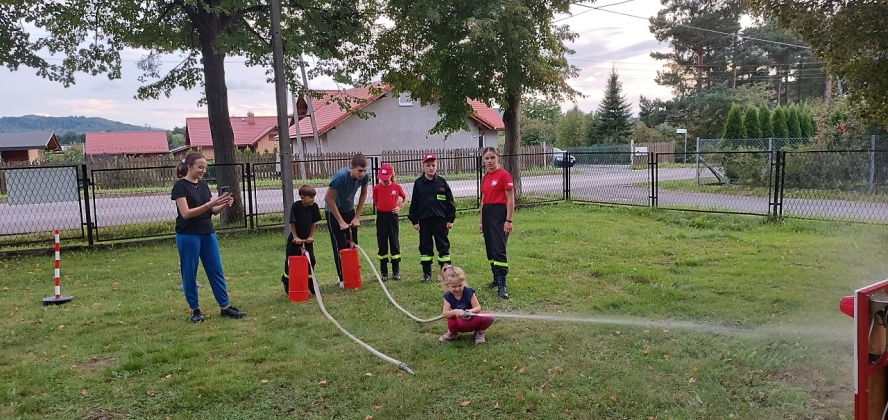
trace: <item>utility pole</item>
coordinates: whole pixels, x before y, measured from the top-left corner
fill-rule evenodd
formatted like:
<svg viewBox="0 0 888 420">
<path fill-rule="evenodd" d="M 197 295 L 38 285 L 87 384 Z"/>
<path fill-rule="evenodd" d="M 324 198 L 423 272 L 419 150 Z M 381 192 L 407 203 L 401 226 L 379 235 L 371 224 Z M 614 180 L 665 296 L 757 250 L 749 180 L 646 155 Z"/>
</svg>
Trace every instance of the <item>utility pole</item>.
<svg viewBox="0 0 888 420">
<path fill-rule="evenodd" d="M 290 228 L 287 219 L 288 212 L 294 201 L 293 182 L 292 149 L 289 138 L 287 93 L 283 60 L 283 51 L 281 29 L 280 0 L 270 0 L 272 32 L 273 59 L 275 82 L 276 103 L 278 126 L 279 148 L 283 198 L 283 209 L 285 233 L 290 234 Z"/>
<path fill-rule="evenodd" d="M 323 151 L 322 145 L 319 140 L 319 135 L 316 120 L 315 113 L 313 107 L 313 102 L 310 97 L 307 101 L 309 114 L 309 115 L 313 131 L 313 134 L 317 153 L 322 155 Z M 303 81 L 303 85 L 308 96 L 309 92 L 309 87 L 304 64 L 304 60 L 300 63 L 301 65 L 301 72 Z M 302 60 L 302 57 L 300 53 L 300 60 Z"/>
</svg>

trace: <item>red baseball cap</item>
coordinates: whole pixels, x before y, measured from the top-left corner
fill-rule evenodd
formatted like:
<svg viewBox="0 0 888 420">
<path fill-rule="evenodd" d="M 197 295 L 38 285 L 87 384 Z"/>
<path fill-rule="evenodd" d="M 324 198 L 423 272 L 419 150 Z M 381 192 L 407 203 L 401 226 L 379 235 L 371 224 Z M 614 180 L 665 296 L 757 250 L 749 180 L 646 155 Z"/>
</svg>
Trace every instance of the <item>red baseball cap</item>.
<svg viewBox="0 0 888 420">
<path fill-rule="evenodd" d="M 393 176 L 394 172 L 393 165 L 386 163 L 380 166 L 379 172 L 377 176 L 379 180 L 389 180 Z"/>
<path fill-rule="evenodd" d="M 437 159 L 436 155 L 432 153 L 427 153 L 429 154 L 425 154 L 422 160 L 423 163 L 430 160 L 437 160 Z"/>
</svg>

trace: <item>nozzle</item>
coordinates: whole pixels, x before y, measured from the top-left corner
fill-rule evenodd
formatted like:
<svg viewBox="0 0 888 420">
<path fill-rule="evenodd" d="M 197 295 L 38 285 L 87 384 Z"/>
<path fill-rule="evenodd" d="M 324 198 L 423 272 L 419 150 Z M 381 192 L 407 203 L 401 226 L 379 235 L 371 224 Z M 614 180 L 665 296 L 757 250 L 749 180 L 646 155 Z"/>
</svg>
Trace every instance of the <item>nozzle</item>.
<svg viewBox="0 0 888 420">
<path fill-rule="evenodd" d="M 412 375 L 416 375 L 415 374 L 409 367 L 406 363 L 401 363 L 399 366 L 399 368 Z"/>
</svg>

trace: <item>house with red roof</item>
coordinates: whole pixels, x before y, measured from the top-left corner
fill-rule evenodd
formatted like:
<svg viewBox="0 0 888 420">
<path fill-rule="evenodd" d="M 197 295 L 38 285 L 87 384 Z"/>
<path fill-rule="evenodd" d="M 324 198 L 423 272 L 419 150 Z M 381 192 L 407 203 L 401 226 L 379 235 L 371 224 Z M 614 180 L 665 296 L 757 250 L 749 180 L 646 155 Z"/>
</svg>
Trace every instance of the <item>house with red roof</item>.
<svg viewBox="0 0 888 420">
<path fill-rule="evenodd" d="M 106 155 L 111 156 L 162 156 L 170 153 L 165 131 L 151 131 L 109 132 L 86 132 L 84 151 L 85 155 L 94 156 Z"/>
<path fill-rule="evenodd" d="M 475 112 L 466 120 L 470 131 L 461 131 L 450 135 L 445 144 L 443 134 L 429 135 L 429 131 L 439 120 L 438 105 L 420 106 L 419 101 L 413 101 L 406 92 L 399 95 L 394 94 L 389 86 L 383 86 L 372 91 L 368 86 L 342 90 L 325 90 L 323 98 L 313 98 L 312 102 L 320 144 L 324 153 L 360 151 L 369 156 L 381 155 L 385 150 L 459 148 L 472 148 L 496 146 L 498 141 L 497 133 L 505 129 L 501 114 L 477 100 L 466 100 Z M 302 138 L 304 150 L 308 153 L 317 153 L 319 149 L 314 140 L 314 132 L 310 118 L 303 118 L 298 125 L 291 125 L 289 133 L 292 142 L 295 146 L 298 128 Z M 352 110 L 367 113 L 369 118 L 363 119 L 342 108 L 340 102 L 347 102 Z"/>
<path fill-rule="evenodd" d="M 235 146 L 241 150 L 249 150 L 255 153 L 274 153 L 277 149 L 277 116 L 255 116 L 252 112 L 248 112 L 246 116 L 241 117 L 235 116 L 230 117 L 231 124 L 233 129 Z M 182 152 L 191 149 L 200 151 L 206 159 L 210 160 L 214 159 L 213 143 L 208 117 L 196 117 L 194 118 L 186 118 L 186 133 L 185 137 L 186 145 L 175 150 L 174 153 Z M 292 125 L 292 116 L 287 123 Z"/>
</svg>

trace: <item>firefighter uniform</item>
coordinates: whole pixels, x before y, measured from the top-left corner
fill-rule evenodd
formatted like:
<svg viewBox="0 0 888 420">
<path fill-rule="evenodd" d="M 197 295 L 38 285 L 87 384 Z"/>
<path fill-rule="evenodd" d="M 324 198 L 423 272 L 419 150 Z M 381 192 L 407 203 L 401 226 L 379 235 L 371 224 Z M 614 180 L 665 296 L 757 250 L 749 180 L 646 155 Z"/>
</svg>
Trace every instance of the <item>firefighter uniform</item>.
<svg viewBox="0 0 888 420">
<path fill-rule="evenodd" d="M 456 215 L 454 199 L 452 192 L 447 182 L 441 177 L 436 175 L 431 180 L 422 174 L 414 183 L 409 213 L 408 217 L 412 224 L 420 226 L 420 237 L 419 246 L 420 256 L 425 282 L 431 277 L 431 269 L 434 253 L 434 248 L 437 248 L 439 265 L 451 263 L 447 224 L 454 222 Z"/>
<path fill-rule="evenodd" d="M 500 168 L 485 175 L 482 181 L 482 201 L 481 224 L 487 256 L 493 276 L 493 282 L 486 288 L 496 288 L 500 297 L 507 300 L 509 296 L 506 285 L 509 269 L 507 257 L 507 250 L 508 236 L 505 232 L 504 227 L 506 223 L 512 223 L 508 218 L 508 197 L 506 192 L 514 189 L 514 182 L 512 176 L 505 169 Z"/>
</svg>

